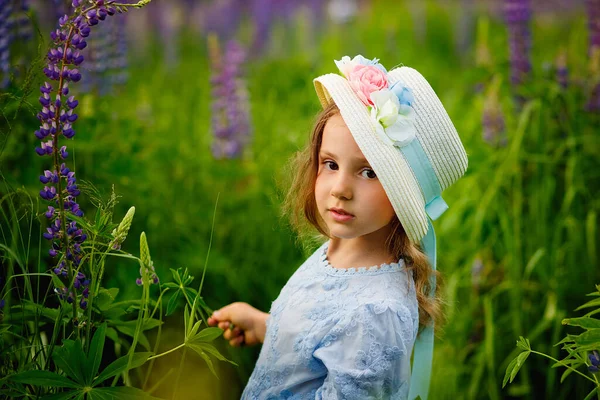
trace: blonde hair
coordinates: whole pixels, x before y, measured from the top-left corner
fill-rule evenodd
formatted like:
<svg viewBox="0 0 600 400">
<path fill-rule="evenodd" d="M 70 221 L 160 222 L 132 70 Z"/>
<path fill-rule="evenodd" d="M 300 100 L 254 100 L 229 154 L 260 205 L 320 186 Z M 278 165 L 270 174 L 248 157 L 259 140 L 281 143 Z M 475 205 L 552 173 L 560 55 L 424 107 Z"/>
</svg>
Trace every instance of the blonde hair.
<svg viewBox="0 0 600 400">
<path fill-rule="evenodd" d="M 283 206 L 284 215 L 288 216 L 293 227 L 301 237 L 314 227 L 321 235 L 329 237 L 318 211 L 314 191 L 319 164 L 319 155 L 324 129 L 327 122 L 332 116 L 339 114 L 339 108 L 333 103 L 317 115 L 308 146 L 293 157 L 289 165 L 292 178 Z M 419 310 L 419 321 L 420 329 L 434 321 L 437 327 L 443 320 L 442 302 L 439 296 L 440 290 L 440 277 L 438 271 L 433 271 L 427 257 L 421 250 L 419 245 L 410 242 L 398 218 L 395 215 L 391 223 L 391 232 L 386 241 L 389 252 L 396 260 L 403 258 L 408 270 L 411 270 L 414 279 Z M 429 296 L 431 289 L 431 280 L 434 276 L 437 281 L 435 296 Z"/>
</svg>

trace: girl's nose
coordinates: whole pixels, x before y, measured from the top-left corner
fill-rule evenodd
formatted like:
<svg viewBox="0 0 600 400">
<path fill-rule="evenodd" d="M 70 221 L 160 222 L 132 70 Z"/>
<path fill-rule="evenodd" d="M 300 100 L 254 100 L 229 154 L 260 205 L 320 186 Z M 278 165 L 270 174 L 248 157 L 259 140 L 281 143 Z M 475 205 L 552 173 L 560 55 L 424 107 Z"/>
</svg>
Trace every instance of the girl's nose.
<svg viewBox="0 0 600 400">
<path fill-rule="evenodd" d="M 352 199 L 353 194 L 352 193 L 352 189 L 351 178 L 342 173 L 338 173 L 336 178 L 331 188 L 331 195 L 339 199 L 349 200 Z"/>
</svg>

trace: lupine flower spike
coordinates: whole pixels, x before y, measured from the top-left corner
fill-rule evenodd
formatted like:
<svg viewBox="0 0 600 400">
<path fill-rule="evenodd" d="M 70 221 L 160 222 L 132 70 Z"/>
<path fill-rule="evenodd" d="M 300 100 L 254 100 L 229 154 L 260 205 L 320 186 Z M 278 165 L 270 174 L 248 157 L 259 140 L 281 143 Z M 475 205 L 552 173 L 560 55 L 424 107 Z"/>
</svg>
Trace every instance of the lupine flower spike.
<svg viewBox="0 0 600 400">
<path fill-rule="evenodd" d="M 530 0 L 504 0 L 505 14 L 505 18 L 508 29 L 510 52 L 511 76 L 511 82 L 515 85 L 519 85 L 524 81 L 531 70 L 530 52 L 531 46 L 531 31 L 530 24 L 532 12 Z"/>
<path fill-rule="evenodd" d="M 600 0 L 586 0 L 586 6 L 588 19 L 589 41 L 588 51 L 590 59 L 590 71 L 592 87 L 590 96 L 586 105 L 586 110 L 594 112 L 600 112 Z"/>
<path fill-rule="evenodd" d="M 141 266 L 140 269 L 140 278 L 136 278 L 136 283 L 139 287 L 144 284 L 144 279 L 148 279 L 150 283 L 155 284 L 159 284 L 159 279 L 156 273 L 151 259 L 146 237 L 145 232 L 142 232 L 140 239 L 140 261 Z"/>
<path fill-rule="evenodd" d="M 73 0 L 71 14 L 60 17 L 57 29 L 50 34 L 52 40 L 51 47 L 47 55 L 47 64 L 43 72 L 49 80 L 40 87 L 41 95 L 39 99 L 42 109 L 37 115 L 41 125 L 34 135 L 42 142 L 35 150 L 38 155 L 51 158 L 53 166 L 50 170 L 45 170 L 39 179 L 44 186 L 39 195 L 50 203 L 44 215 L 49 221 L 49 226 L 43 236 L 51 242 L 50 256 L 58 259 L 54 272 L 60 277 L 68 278 L 70 284 L 55 290 L 61 299 L 73 304 L 75 314 L 77 301 L 81 309 L 86 309 L 90 282 L 81 270 L 82 252 L 81 246 L 88 236 L 78 227 L 74 217 L 80 217 L 84 215 L 76 200 L 80 193 L 76 181 L 75 172 L 70 170 L 64 161 L 68 158 L 68 146 L 59 144 L 59 140 L 72 139 L 76 133 L 73 126 L 78 117 L 75 111 L 79 103 L 70 92 L 70 85 L 82 79 L 79 69 L 85 58 L 80 52 L 86 47 L 91 28 L 115 13 L 127 12 L 127 7 L 142 7 L 151 0 L 143 0 L 135 4 L 120 4 L 110 0 Z"/>
<path fill-rule="evenodd" d="M 111 243 L 111 247 L 116 250 L 119 250 L 121 247 L 121 245 L 126 238 L 132 223 L 133 217 L 135 213 L 135 207 L 131 207 L 128 211 L 123 219 L 116 229 L 113 230 L 112 235 L 114 239 Z"/>
<path fill-rule="evenodd" d="M 213 156 L 218 159 L 225 158 L 236 158 L 241 156 L 244 148 L 249 143 L 251 131 L 248 94 L 242 71 L 242 66 L 246 59 L 246 54 L 242 47 L 234 40 L 230 40 L 227 45 L 224 54 L 221 53 L 217 37 L 213 35 L 208 38 L 212 72 L 211 78 L 213 101 L 212 125 L 215 138 L 212 148 Z"/>
<path fill-rule="evenodd" d="M 12 34 L 12 29 L 11 15 L 13 8 L 10 0 L 0 0 L 0 89 L 3 89 L 7 87 L 10 81 L 10 45 L 13 37 Z"/>
</svg>

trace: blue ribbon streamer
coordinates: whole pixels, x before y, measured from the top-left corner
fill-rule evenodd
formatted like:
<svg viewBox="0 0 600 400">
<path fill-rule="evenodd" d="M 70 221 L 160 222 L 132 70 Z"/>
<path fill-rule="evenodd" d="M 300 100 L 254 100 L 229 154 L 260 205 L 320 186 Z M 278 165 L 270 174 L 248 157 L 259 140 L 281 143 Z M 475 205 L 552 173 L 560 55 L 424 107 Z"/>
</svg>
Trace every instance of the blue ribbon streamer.
<svg viewBox="0 0 600 400">
<path fill-rule="evenodd" d="M 430 162 L 419 141 L 415 138 L 412 142 L 405 146 L 399 148 L 404 155 L 414 174 L 424 195 L 426 205 L 425 210 L 429 217 L 427 233 L 421 241 L 421 247 L 428 258 L 432 269 L 436 271 L 436 238 L 433 226 L 431 221 L 437 219 L 449 208 L 441 196 L 441 187 Z M 427 400 L 428 396 L 431 374 L 434 340 L 434 328 L 433 323 L 423 330 L 415 341 L 412 372 L 409 396 L 410 400 L 417 398 Z M 435 277 L 432 276 L 430 297 L 434 295 L 436 286 Z"/>
</svg>

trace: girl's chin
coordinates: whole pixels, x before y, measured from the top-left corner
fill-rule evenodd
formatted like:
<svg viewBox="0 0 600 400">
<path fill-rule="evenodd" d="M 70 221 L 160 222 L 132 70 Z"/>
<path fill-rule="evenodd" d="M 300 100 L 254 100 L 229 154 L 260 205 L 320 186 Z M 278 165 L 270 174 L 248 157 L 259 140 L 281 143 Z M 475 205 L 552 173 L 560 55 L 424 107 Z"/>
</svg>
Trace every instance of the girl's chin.
<svg viewBox="0 0 600 400">
<path fill-rule="evenodd" d="M 330 226 L 329 233 L 330 233 L 330 237 L 338 239 L 353 239 L 357 237 L 362 236 L 349 229 L 339 229 L 339 227 L 333 227 L 333 229 L 332 230 Z"/>
</svg>

